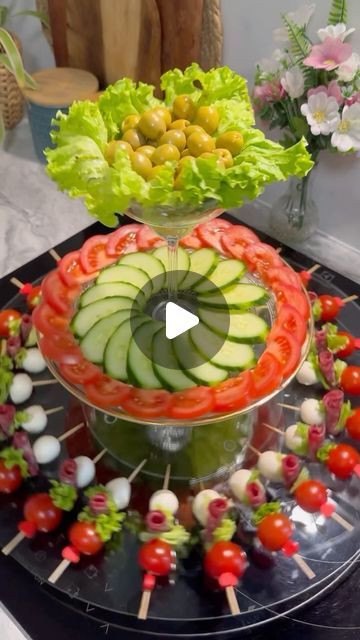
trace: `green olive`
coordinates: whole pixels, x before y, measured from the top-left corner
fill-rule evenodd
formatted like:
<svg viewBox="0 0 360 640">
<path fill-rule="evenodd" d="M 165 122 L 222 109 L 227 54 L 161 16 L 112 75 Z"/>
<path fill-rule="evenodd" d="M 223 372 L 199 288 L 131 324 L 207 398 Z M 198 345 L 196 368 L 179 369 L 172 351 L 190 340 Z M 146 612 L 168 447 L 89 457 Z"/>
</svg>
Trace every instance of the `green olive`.
<svg viewBox="0 0 360 640">
<path fill-rule="evenodd" d="M 123 135 L 122 140 L 128 142 L 131 146 L 133 150 L 135 150 L 141 146 L 145 144 L 145 139 L 141 132 L 136 129 L 128 129 Z"/>
<path fill-rule="evenodd" d="M 225 148 L 218 148 L 213 152 L 223 161 L 225 168 L 227 168 L 232 167 L 234 163 L 233 158 L 229 150 Z"/>
<path fill-rule="evenodd" d="M 206 133 L 194 132 L 188 139 L 188 147 L 191 154 L 196 157 L 200 156 L 203 152 L 212 152 L 215 148 L 215 140 L 211 136 Z"/>
<path fill-rule="evenodd" d="M 244 144 L 244 139 L 242 133 L 238 131 L 234 130 L 232 131 L 228 131 L 219 135 L 216 141 L 216 147 L 226 149 L 230 152 L 233 157 L 239 154 L 243 148 Z"/>
<path fill-rule="evenodd" d="M 137 149 L 137 152 L 139 152 L 146 156 L 150 161 L 152 158 L 152 156 L 155 150 L 155 146 L 151 145 L 143 145 Z"/>
<path fill-rule="evenodd" d="M 224 163 L 222 159 L 216 155 L 215 151 L 213 152 L 205 152 L 200 155 L 199 158 L 216 158 L 216 163 L 217 167 L 222 168 L 224 168 Z"/>
<path fill-rule="evenodd" d="M 176 97 L 173 103 L 173 113 L 175 118 L 186 119 L 191 121 L 195 116 L 196 108 L 194 103 L 192 99 L 188 95 L 184 94 L 185 95 L 180 95 Z"/>
<path fill-rule="evenodd" d="M 131 145 L 127 142 L 123 140 L 113 140 L 107 144 L 104 154 L 105 158 L 110 165 L 114 164 L 116 152 L 118 148 L 122 148 L 125 151 L 131 156 L 133 152 Z"/>
<path fill-rule="evenodd" d="M 215 107 L 207 106 L 201 106 L 197 111 L 194 123 L 200 126 L 209 134 L 213 134 L 216 130 L 218 126 L 219 122 L 219 115 L 217 110 Z"/>
<path fill-rule="evenodd" d="M 176 119 L 178 120 L 174 120 L 169 126 L 170 131 L 171 130 L 174 129 L 178 129 L 185 130 L 187 126 L 191 125 L 190 124 L 190 121 L 186 119 Z"/>
<path fill-rule="evenodd" d="M 180 154 L 179 150 L 175 145 L 169 144 L 163 144 L 155 149 L 152 159 L 153 164 L 157 165 L 161 165 L 168 161 L 178 161 L 180 158 Z"/>
<path fill-rule="evenodd" d="M 150 139 L 155 140 L 161 136 L 166 130 L 166 125 L 165 121 L 161 115 L 152 110 L 148 110 L 143 113 L 138 124 L 138 128 L 145 137 Z"/>
<path fill-rule="evenodd" d="M 129 129 L 131 129 L 136 128 L 140 119 L 140 115 L 132 115 L 126 116 L 122 123 L 121 128 L 123 133 L 124 133 Z"/>
<path fill-rule="evenodd" d="M 203 128 L 198 125 L 191 125 L 187 127 L 186 128 L 184 131 L 187 139 L 191 134 L 196 132 L 201 133 L 206 133 L 206 132 Z"/>
<path fill-rule="evenodd" d="M 186 145 L 186 139 L 185 135 L 183 131 L 179 129 L 173 129 L 175 130 L 170 130 L 164 133 L 161 137 L 159 141 L 160 144 L 172 144 L 178 148 L 180 152 L 184 150 Z"/>
<path fill-rule="evenodd" d="M 160 105 L 160 106 L 155 107 L 151 110 L 161 116 L 165 122 L 166 126 L 168 128 L 172 121 L 172 116 L 170 111 L 169 109 L 165 107 Z"/>
<path fill-rule="evenodd" d="M 156 177 L 162 170 L 162 166 L 160 165 L 158 166 L 153 166 L 147 178 L 147 181 L 149 181 Z"/>
<path fill-rule="evenodd" d="M 152 164 L 148 157 L 139 151 L 135 151 L 131 156 L 131 160 L 132 168 L 140 175 L 144 178 L 147 179 L 152 169 Z"/>
<path fill-rule="evenodd" d="M 189 149 L 186 147 L 181 153 L 181 158 L 182 158 L 186 157 L 191 156 Z"/>
</svg>

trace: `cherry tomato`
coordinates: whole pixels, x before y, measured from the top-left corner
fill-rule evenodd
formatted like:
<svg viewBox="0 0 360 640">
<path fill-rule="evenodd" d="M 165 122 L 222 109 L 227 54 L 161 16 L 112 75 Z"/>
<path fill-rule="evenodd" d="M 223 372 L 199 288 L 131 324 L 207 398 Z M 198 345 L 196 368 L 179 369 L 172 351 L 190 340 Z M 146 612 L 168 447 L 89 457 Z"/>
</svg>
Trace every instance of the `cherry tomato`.
<svg viewBox="0 0 360 640">
<path fill-rule="evenodd" d="M 107 256 L 120 256 L 127 253 L 135 252 L 138 250 L 137 239 L 137 234 L 143 226 L 140 224 L 130 224 L 128 225 L 123 225 L 109 236 L 106 250 Z"/>
<path fill-rule="evenodd" d="M 193 231 L 184 237 L 180 239 L 180 244 L 185 247 L 192 249 L 199 249 L 203 247 L 203 243 L 201 239 L 199 237 L 197 233 L 197 229 L 196 227 Z"/>
<path fill-rule="evenodd" d="M 301 347 L 298 341 L 289 333 L 283 329 L 276 331 L 267 347 L 267 352 L 275 356 L 278 360 L 282 367 L 282 373 L 284 378 L 287 378 L 295 369 L 299 362 L 301 351 Z"/>
<path fill-rule="evenodd" d="M 212 389 L 215 402 L 214 410 L 219 412 L 232 411 L 239 409 L 245 406 L 249 403 L 251 395 L 251 378 L 250 374 L 247 370 L 236 377 L 231 378 L 217 385 Z"/>
<path fill-rule="evenodd" d="M 321 320 L 325 322 L 332 321 L 338 314 L 343 305 L 340 297 L 324 294 L 319 296 L 318 299 L 321 304 Z"/>
<path fill-rule="evenodd" d="M 80 264 L 83 270 L 88 274 L 96 275 L 95 272 L 104 267 L 111 264 L 115 261 L 115 256 L 109 256 L 106 251 L 109 240 L 108 236 L 104 235 L 97 235 L 88 239 L 83 245 L 80 251 Z"/>
<path fill-rule="evenodd" d="M 308 284 L 311 279 L 311 275 L 308 271 L 304 270 L 298 272 L 298 274 L 304 287 L 307 288 Z"/>
<path fill-rule="evenodd" d="M 320 510 L 321 506 L 327 502 L 328 497 L 326 488 L 324 484 L 318 481 L 312 480 L 307 480 L 298 485 L 295 491 L 295 498 L 300 507 L 304 510 L 310 513 L 314 513 Z"/>
<path fill-rule="evenodd" d="M 83 269 L 80 263 L 80 251 L 76 251 L 66 254 L 60 261 L 58 267 L 60 277 L 66 286 L 71 287 L 81 284 L 90 280 L 98 275 L 98 273 L 86 273 Z"/>
<path fill-rule="evenodd" d="M 72 311 L 69 309 L 67 313 L 60 315 L 56 311 L 44 301 L 35 308 L 32 314 L 32 321 L 37 330 L 44 335 L 51 336 L 55 332 L 63 332 L 69 327 L 70 319 L 72 315 Z"/>
<path fill-rule="evenodd" d="M 265 548 L 270 551 L 279 551 L 284 546 L 291 536 L 293 531 L 293 525 L 289 518 L 280 513 L 274 513 L 266 516 L 261 520 L 257 528 L 257 535 L 260 541 Z"/>
<path fill-rule="evenodd" d="M 145 571 L 157 576 L 165 576 L 169 574 L 171 570 L 172 560 L 172 550 L 170 544 L 160 539 L 156 538 L 142 544 L 141 548 L 140 548 L 138 557 L 141 568 Z"/>
<path fill-rule="evenodd" d="M 122 405 L 123 401 L 126 399 L 130 392 L 131 387 L 130 386 L 115 380 L 105 375 L 101 375 L 100 377 L 93 381 L 84 384 L 84 390 L 89 400 L 94 404 L 102 407 L 117 406 Z"/>
<path fill-rule="evenodd" d="M 203 245 L 211 247 L 218 251 L 220 254 L 222 251 L 222 247 L 221 240 L 223 233 L 227 230 L 232 228 L 234 226 L 229 222 L 222 219 L 214 218 L 214 219 L 202 224 L 197 227 L 197 233 L 200 239 L 203 243 Z M 218 215 L 224 211 L 222 210 L 218 210 Z"/>
<path fill-rule="evenodd" d="M 360 441 L 360 407 L 358 407 L 353 410 L 353 414 L 347 419 L 346 424 L 346 429 L 348 434 L 351 438 L 355 440 Z"/>
<path fill-rule="evenodd" d="M 277 302 L 277 310 L 279 311 L 283 304 L 288 304 L 292 306 L 297 309 L 297 310 L 305 320 L 308 320 L 310 314 L 310 310 L 309 305 L 304 293 L 292 286 L 287 285 L 283 285 L 279 283 L 275 283 L 272 285 L 272 289 L 275 295 Z"/>
<path fill-rule="evenodd" d="M 71 308 L 71 304 L 80 293 L 80 288 L 79 286 L 68 288 L 62 281 L 57 271 L 51 271 L 44 279 L 42 283 L 42 294 L 43 300 L 49 304 L 54 310 L 61 314 L 66 313 Z"/>
<path fill-rule="evenodd" d="M 23 478 L 22 477 L 20 468 L 16 465 L 9 468 L 6 465 L 4 460 L 0 460 L 0 493 L 10 494 L 17 490 L 21 486 Z"/>
<path fill-rule="evenodd" d="M 249 228 L 239 225 L 235 225 L 230 229 L 229 229 L 222 235 L 221 240 L 222 249 L 224 250 L 227 255 L 240 260 L 243 258 L 245 248 L 250 244 L 259 243 L 259 239 L 254 232 L 252 232 Z"/>
<path fill-rule="evenodd" d="M 345 337 L 347 338 L 347 342 L 341 349 L 336 352 L 337 357 L 342 358 L 348 357 L 352 354 L 354 350 L 360 348 L 360 341 L 349 333 L 345 331 L 338 331 L 338 336 Z"/>
<path fill-rule="evenodd" d="M 59 368 L 61 373 L 66 380 L 74 384 L 83 384 L 94 381 L 102 375 L 102 370 L 98 367 L 90 362 L 85 360 L 85 359 L 75 364 L 60 364 Z"/>
<path fill-rule="evenodd" d="M 81 553 L 88 556 L 97 554 L 103 548 L 104 544 L 96 531 L 95 523 L 89 522 L 79 522 L 77 521 L 71 525 L 68 534 L 69 539 L 72 545 Z"/>
<path fill-rule="evenodd" d="M 42 354 L 46 357 L 57 362 L 65 364 L 76 364 L 84 359 L 80 348 L 70 331 L 56 332 L 54 331 L 51 335 L 43 336 L 40 340 L 39 344 Z"/>
<path fill-rule="evenodd" d="M 351 365 L 348 365 L 344 371 L 341 376 L 341 387 L 346 393 L 356 395 L 360 395 L 360 367 Z"/>
<path fill-rule="evenodd" d="M 214 579 L 218 579 L 223 574 L 230 573 L 239 578 L 243 575 L 247 567 L 247 557 L 242 547 L 230 541 L 219 541 L 210 548 L 205 555 L 204 562 L 204 569 L 207 575 Z"/>
<path fill-rule="evenodd" d="M 151 228 L 143 224 L 137 235 L 137 244 L 138 250 L 143 251 L 154 249 L 163 245 L 166 244 L 166 240 L 154 232 Z"/>
<path fill-rule="evenodd" d="M 48 493 L 36 493 L 26 500 L 24 507 L 24 516 L 27 521 L 35 524 L 38 531 L 46 533 L 53 531 L 60 525 L 62 518 L 63 511 L 55 506 Z"/>
<path fill-rule="evenodd" d="M 211 390 L 207 387 L 199 386 L 182 391 L 176 392 L 172 394 L 172 401 L 168 412 L 168 416 L 179 419 L 189 419 L 203 415 L 212 411 L 215 403 L 214 396 Z"/>
<path fill-rule="evenodd" d="M 29 310 L 31 311 L 36 308 L 39 303 L 41 299 L 41 286 L 39 285 L 34 287 L 33 287 L 30 293 L 28 294 L 26 299 Z"/>
<path fill-rule="evenodd" d="M 268 270 L 272 268 L 278 268 L 283 266 L 284 264 L 275 249 L 268 244 L 259 242 L 257 243 L 254 242 L 246 247 L 244 253 L 244 259 L 251 271 L 259 271 Z"/>
<path fill-rule="evenodd" d="M 284 285 L 292 286 L 301 291 L 301 281 L 298 274 L 294 271 L 285 265 L 279 268 L 272 268 L 267 271 L 266 270 L 260 275 L 263 275 L 265 282 L 274 284 L 275 282 Z"/>
<path fill-rule="evenodd" d="M 254 398 L 258 398 L 268 394 L 275 390 L 280 384 L 283 376 L 282 371 L 282 366 L 277 358 L 266 350 L 261 356 L 253 370 L 251 371 L 252 385 L 252 393 Z"/>
<path fill-rule="evenodd" d="M 164 390 L 155 390 L 132 388 L 128 396 L 124 401 L 122 406 L 129 414 L 145 418 L 149 418 L 158 417 L 166 415 L 171 404 L 171 394 Z"/>
<path fill-rule="evenodd" d="M 359 464 L 360 457 L 358 451 L 352 446 L 345 444 L 340 444 L 330 450 L 328 458 L 326 463 L 329 470 L 337 477 L 341 479 L 345 479 L 350 478 L 356 465 Z"/>
<path fill-rule="evenodd" d="M 17 320 L 21 318 L 21 313 L 16 310 L 12 309 L 5 309 L 0 312 L 0 337 L 9 337 L 9 325 L 12 321 Z"/>
</svg>

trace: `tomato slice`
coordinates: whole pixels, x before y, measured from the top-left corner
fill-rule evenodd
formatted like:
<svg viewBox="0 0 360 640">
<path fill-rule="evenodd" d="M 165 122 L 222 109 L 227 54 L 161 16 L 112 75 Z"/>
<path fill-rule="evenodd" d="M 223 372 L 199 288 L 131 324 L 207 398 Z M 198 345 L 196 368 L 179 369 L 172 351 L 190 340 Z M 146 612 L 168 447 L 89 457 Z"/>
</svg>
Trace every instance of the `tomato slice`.
<svg viewBox="0 0 360 640">
<path fill-rule="evenodd" d="M 265 395 L 269 394 L 280 386 L 282 378 L 282 366 L 276 357 L 271 353 L 265 351 L 259 359 L 255 367 L 251 372 L 252 382 L 252 392 L 255 398 L 263 397 Z"/>
<path fill-rule="evenodd" d="M 243 257 L 245 260 L 250 270 L 259 272 L 261 271 L 283 266 L 283 262 L 273 247 L 265 243 L 254 243 L 256 242 L 250 244 L 245 248 Z"/>
<path fill-rule="evenodd" d="M 72 287 L 88 281 L 97 276 L 98 272 L 89 274 L 84 271 L 80 263 L 80 251 L 75 251 L 67 254 L 61 259 L 58 266 L 59 272 L 59 276 L 66 286 Z"/>
<path fill-rule="evenodd" d="M 298 365 L 301 353 L 301 348 L 299 342 L 289 333 L 283 329 L 284 330 L 279 330 L 268 345 L 267 352 L 275 356 L 281 365 L 283 377 L 286 378 L 293 372 L 297 365 Z"/>
<path fill-rule="evenodd" d="M 211 247 L 218 251 L 220 253 L 222 252 L 222 248 L 221 239 L 225 231 L 229 230 L 233 227 L 232 223 L 220 218 L 215 218 L 205 223 L 201 224 L 197 227 L 197 233 L 200 239 L 203 243 L 203 245 Z M 219 216 L 222 211 L 223 210 L 219 210 Z"/>
<path fill-rule="evenodd" d="M 60 363 L 75 364 L 83 360 L 83 356 L 79 346 L 76 342 L 70 331 L 56 332 L 54 331 L 49 337 L 45 336 L 41 338 L 39 344 L 42 354 L 50 359 Z"/>
<path fill-rule="evenodd" d="M 283 266 L 279 268 L 271 268 L 266 272 L 262 274 L 266 282 L 273 284 L 278 283 L 282 285 L 289 285 L 294 287 L 300 290 L 302 289 L 301 280 L 298 274 L 293 271 L 293 270 L 286 266 Z"/>
<path fill-rule="evenodd" d="M 250 244 L 259 243 L 259 239 L 253 231 L 246 227 L 241 225 L 235 225 L 232 229 L 228 229 L 221 238 L 221 244 L 227 255 L 229 255 L 234 258 L 242 260 L 245 248 Z"/>
<path fill-rule="evenodd" d="M 70 320 L 72 313 L 69 309 L 66 314 L 59 314 L 50 306 L 47 303 L 43 302 L 34 309 L 32 316 L 32 320 L 35 327 L 43 335 L 51 337 L 54 331 L 57 332 L 62 332 L 69 327 Z"/>
<path fill-rule="evenodd" d="M 291 286 L 275 283 L 272 285 L 272 289 L 275 295 L 278 304 L 277 305 L 278 313 L 283 304 L 288 304 L 296 308 L 301 315 L 305 320 L 308 320 L 310 314 L 310 310 L 308 302 L 306 297 L 304 293 Z"/>
<path fill-rule="evenodd" d="M 251 379 L 250 372 L 246 371 L 235 377 L 218 384 L 212 389 L 215 401 L 214 410 L 219 412 L 232 411 L 243 408 L 249 404 L 251 396 Z"/>
<path fill-rule="evenodd" d="M 123 403 L 123 407 L 129 414 L 144 418 L 153 418 L 166 415 L 170 407 L 172 398 L 170 393 L 164 390 L 151 390 L 136 388 L 132 388 L 129 395 Z"/>
<path fill-rule="evenodd" d="M 106 250 L 109 239 L 107 235 L 97 235 L 90 238 L 85 242 L 80 251 L 80 263 L 83 270 L 88 274 L 93 274 L 102 268 L 115 262 L 115 256 L 109 256 L 106 252 Z"/>
<path fill-rule="evenodd" d="M 214 396 L 211 389 L 207 387 L 198 386 L 198 387 L 188 389 L 184 391 L 176 392 L 172 394 L 172 403 L 168 415 L 171 417 L 179 419 L 189 419 L 203 415 L 212 411 L 215 404 Z"/>
<path fill-rule="evenodd" d="M 56 311 L 61 314 L 66 314 L 71 307 L 71 304 L 81 291 L 79 286 L 69 288 L 61 280 L 57 271 L 52 271 L 46 276 L 42 282 L 42 295 L 44 300 Z"/>
<path fill-rule="evenodd" d="M 101 375 L 97 380 L 84 384 L 84 390 L 89 400 L 94 404 L 105 408 L 112 406 L 120 406 L 130 393 L 131 387 L 128 385 L 115 380 L 105 375 Z"/>
<path fill-rule="evenodd" d="M 94 381 L 102 375 L 101 369 L 92 363 L 85 360 L 85 359 L 75 364 L 60 364 L 59 368 L 61 373 L 65 379 L 69 382 L 76 384 L 83 384 Z"/>
<path fill-rule="evenodd" d="M 107 255 L 116 257 L 128 253 L 135 252 L 138 250 L 137 239 L 137 235 L 143 225 L 139 224 L 130 224 L 128 225 L 123 225 L 109 236 L 106 251 Z"/>
<path fill-rule="evenodd" d="M 203 243 L 201 239 L 199 237 L 197 233 L 197 228 L 195 228 L 191 233 L 180 239 L 180 245 L 194 250 L 199 249 L 203 247 Z"/>
<path fill-rule="evenodd" d="M 139 251 L 144 251 L 157 248 L 166 244 L 166 240 L 154 232 L 151 228 L 143 224 L 137 235 L 137 246 Z"/>
<path fill-rule="evenodd" d="M 286 303 L 281 306 L 276 321 L 267 338 L 267 342 L 270 342 L 279 330 L 284 329 L 289 333 L 302 345 L 306 337 L 307 329 L 306 323 L 303 317 L 295 307 Z"/>
</svg>

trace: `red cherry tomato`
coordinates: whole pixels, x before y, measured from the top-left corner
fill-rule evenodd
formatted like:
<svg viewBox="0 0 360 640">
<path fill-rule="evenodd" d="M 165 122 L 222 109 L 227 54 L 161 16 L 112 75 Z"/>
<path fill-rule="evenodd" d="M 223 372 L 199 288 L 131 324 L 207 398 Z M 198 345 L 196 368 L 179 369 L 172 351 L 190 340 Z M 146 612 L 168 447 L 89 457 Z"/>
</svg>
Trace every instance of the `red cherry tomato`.
<svg viewBox="0 0 360 640">
<path fill-rule="evenodd" d="M 106 266 L 111 264 L 116 260 L 115 256 L 109 256 L 106 252 L 107 246 L 109 239 L 107 235 L 97 235 L 88 239 L 83 245 L 80 251 L 80 264 L 83 270 L 88 274 L 93 274 L 95 276 L 97 271 Z"/>
<path fill-rule="evenodd" d="M 221 412 L 233 411 L 241 408 L 249 404 L 251 396 L 251 379 L 250 372 L 246 371 L 235 377 L 218 384 L 212 389 L 215 402 L 214 410 Z"/>
<path fill-rule="evenodd" d="M 203 247 L 203 241 L 199 238 L 196 227 L 193 231 L 184 237 L 180 239 L 180 244 L 185 247 L 192 249 L 199 249 Z"/>
<path fill-rule="evenodd" d="M 140 549 L 138 558 L 141 568 L 145 571 L 151 573 L 156 576 L 165 576 L 169 574 L 171 570 L 172 560 L 172 550 L 170 544 L 160 539 L 156 538 L 143 544 Z"/>
<path fill-rule="evenodd" d="M 260 272 L 274 268 L 282 267 L 284 264 L 275 249 L 268 244 L 259 242 L 260 243 L 252 243 L 245 248 L 244 255 L 244 259 L 251 271 L 256 271 Z"/>
<path fill-rule="evenodd" d="M 310 280 L 311 280 L 311 275 L 308 271 L 304 270 L 303 270 L 299 272 L 298 273 L 298 274 L 304 287 L 307 288 L 308 285 Z"/>
<path fill-rule="evenodd" d="M 70 319 L 72 315 L 70 308 L 66 314 L 58 314 L 53 308 L 43 301 L 34 310 L 32 314 L 32 320 L 34 325 L 39 332 L 46 336 L 50 336 L 55 332 L 64 332 L 69 327 Z"/>
<path fill-rule="evenodd" d="M 66 286 L 71 287 L 81 284 L 90 280 L 98 275 L 97 273 L 86 273 L 83 269 L 80 263 L 80 251 L 76 251 L 66 254 L 60 261 L 58 267 L 60 277 Z"/>
<path fill-rule="evenodd" d="M 234 574 L 237 578 L 241 578 L 247 567 L 247 556 L 243 549 L 238 545 L 230 541 L 219 541 L 213 545 L 207 552 L 204 559 L 204 569 L 207 575 L 214 579 L 218 579 L 222 574 L 229 573 Z"/>
<path fill-rule="evenodd" d="M 143 224 L 137 235 L 137 246 L 139 251 L 144 251 L 154 249 L 163 245 L 166 244 L 166 240 L 154 232 L 151 228 Z"/>
<path fill-rule="evenodd" d="M 72 545 L 81 553 L 88 556 L 97 554 L 103 548 L 104 544 L 96 531 L 95 524 L 90 522 L 76 522 L 71 525 L 68 533 L 69 539 Z"/>
<path fill-rule="evenodd" d="M 168 411 L 168 416 L 178 419 L 189 419 L 203 415 L 212 411 L 215 403 L 214 396 L 210 388 L 206 387 L 199 386 L 182 391 L 176 392 L 172 394 L 172 401 Z"/>
<path fill-rule="evenodd" d="M 234 226 L 230 229 L 229 229 L 222 235 L 221 240 L 222 249 L 225 251 L 226 255 L 229 255 L 234 258 L 242 260 L 245 249 L 249 244 L 259 243 L 259 239 L 254 232 L 246 227 L 239 225 Z"/>
<path fill-rule="evenodd" d="M 105 375 L 102 375 L 94 381 L 84 384 L 84 390 L 89 400 L 94 404 L 102 407 L 117 406 L 121 405 L 128 396 L 130 392 L 131 387 L 128 385 L 115 380 Z"/>
<path fill-rule="evenodd" d="M 305 339 L 307 331 L 307 326 L 303 317 L 294 306 L 288 304 L 284 304 L 280 307 L 276 321 L 266 341 L 270 343 L 273 338 L 274 334 L 276 334 L 279 328 L 284 330 L 289 333 L 302 345 Z"/>
<path fill-rule="evenodd" d="M 318 299 L 321 304 L 321 320 L 325 322 L 331 321 L 335 319 L 343 305 L 340 297 L 324 294 L 319 296 Z"/>
<path fill-rule="evenodd" d="M 283 377 L 286 378 L 294 371 L 299 362 L 301 354 L 301 347 L 298 341 L 289 333 L 283 329 L 277 331 L 275 335 L 274 334 L 271 341 L 267 347 L 267 352 L 275 356 L 281 365 Z"/>
<path fill-rule="evenodd" d="M 9 468 L 5 465 L 5 461 L 0 459 L 0 493 L 10 494 L 17 490 L 21 486 L 23 478 L 22 477 L 20 468 L 16 465 Z"/>
<path fill-rule="evenodd" d="M 341 386 L 344 391 L 349 394 L 356 395 L 360 395 L 360 367 L 351 365 L 348 365 L 344 371 L 341 376 Z"/>
<path fill-rule="evenodd" d="M 43 355 L 48 358 L 57 362 L 65 364 L 76 364 L 84 359 L 80 348 L 70 331 L 56 332 L 54 331 L 51 335 L 42 337 L 39 342 L 40 349 Z"/>
<path fill-rule="evenodd" d="M 283 376 L 282 371 L 282 366 L 277 358 L 272 354 L 267 351 L 265 351 L 260 358 L 255 367 L 251 372 L 252 382 L 252 392 L 254 398 L 259 398 L 270 393 L 279 387 Z"/>
<path fill-rule="evenodd" d="M 12 321 L 17 320 L 21 318 L 21 313 L 16 310 L 12 309 L 5 309 L 0 312 L 0 337 L 9 337 L 9 325 Z"/>
<path fill-rule="evenodd" d="M 360 441 L 360 406 L 354 409 L 353 414 L 347 419 L 346 424 L 346 429 L 348 434 L 351 438 L 355 440 Z"/>
<path fill-rule="evenodd" d="M 139 224 L 130 224 L 128 225 L 124 225 L 108 236 L 108 241 L 106 249 L 107 256 L 111 256 L 118 257 L 127 253 L 135 252 L 138 250 L 137 239 L 137 235 L 143 225 Z"/>
<path fill-rule="evenodd" d="M 272 283 L 272 284 L 277 283 L 283 285 L 292 286 L 301 291 L 301 281 L 299 275 L 287 266 L 283 266 L 279 268 L 272 268 L 268 270 L 269 271 L 264 270 L 261 275 L 263 275 L 265 282 Z"/>
<path fill-rule="evenodd" d="M 355 466 L 359 463 L 360 457 L 358 451 L 352 446 L 345 444 L 340 444 L 330 450 L 328 458 L 326 463 L 329 470 L 337 477 L 341 479 L 346 479 L 352 476 Z"/>
<path fill-rule="evenodd" d="M 201 224 L 197 227 L 197 233 L 204 246 L 212 247 L 220 253 L 222 252 L 222 248 L 221 239 L 225 231 L 230 230 L 233 226 L 231 223 L 223 219 L 215 218 L 205 223 Z M 219 216 L 222 211 L 223 210 L 219 210 Z"/>
<path fill-rule="evenodd" d="M 79 286 L 68 288 L 62 281 L 57 271 L 52 271 L 44 279 L 41 286 L 42 288 L 42 294 L 43 300 L 49 304 L 54 310 L 61 314 L 66 314 L 71 307 L 72 303 L 81 291 Z"/>
<path fill-rule="evenodd" d="M 59 368 L 61 373 L 66 380 L 74 384 L 83 384 L 94 381 L 102 375 L 102 370 L 98 367 L 90 362 L 85 360 L 85 359 L 75 364 L 60 364 Z"/>
<path fill-rule="evenodd" d="M 26 299 L 29 310 L 31 311 L 36 308 L 39 303 L 41 299 L 41 286 L 39 285 L 34 287 L 33 287 L 30 293 L 28 294 Z"/>
<path fill-rule="evenodd" d="M 340 359 L 350 356 L 354 351 L 360 347 L 359 339 L 357 339 L 349 333 L 345 331 L 338 331 L 338 336 L 345 337 L 347 338 L 347 342 L 341 349 L 336 352 L 337 357 L 342 358 Z"/>
<path fill-rule="evenodd" d="M 128 396 L 124 401 L 122 406 L 129 414 L 144 418 L 152 418 L 166 415 L 170 407 L 172 398 L 170 393 L 164 390 L 150 390 L 146 389 L 132 388 Z"/>
<path fill-rule="evenodd" d="M 257 535 L 260 541 L 265 548 L 270 551 L 279 551 L 284 546 L 291 536 L 293 531 L 293 524 L 286 516 L 280 513 L 274 513 L 266 516 L 261 520 L 257 528 Z"/>
<path fill-rule="evenodd" d="M 26 500 L 24 507 L 24 516 L 27 521 L 35 524 L 38 531 L 46 533 L 53 531 L 60 525 L 62 518 L 63 511 L 55 506 L 50 496 L 46 493 L 36 493 Z"/>
<path fill-rule="evenodd" d="M 299 484 L 295 491 L 295 499 L 301 508 L 310 513 L 314 513 L 320 510 L 321 506 L 327 502 L 328 497 L 326 488 L 324 484 L 318 481 L 308 480 Z"/>
</svg>

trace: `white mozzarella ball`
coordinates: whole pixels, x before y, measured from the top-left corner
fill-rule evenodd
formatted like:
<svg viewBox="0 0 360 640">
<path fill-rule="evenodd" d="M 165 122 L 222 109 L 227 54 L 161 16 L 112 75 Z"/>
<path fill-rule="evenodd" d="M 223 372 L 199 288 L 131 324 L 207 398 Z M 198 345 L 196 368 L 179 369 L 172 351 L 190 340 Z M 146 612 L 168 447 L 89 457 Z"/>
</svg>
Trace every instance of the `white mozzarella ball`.
<svg viewBox="0 0 360 640">
<path fill-rule="evenodd" d="M 19 373 L 14 376 L 11 384 L 9 388 L 9 393 L 11 401 L 15 404 L 20 404 L 24 402 L 29 399 L 32 393 L 33 388 L 32 381 L 29 375 L 25 373 Z"/>
<path fill-rule="evenodd" d="M 53 461 L 59 456 L 61 448 L 59 441 L 54 436 L 46 435 L 42 436 L 35 441 L 33 445 L 33 451 L 38 464 L 47 464 Z"/>
<path fill-rule="evenodd" d="M 251 474 L 252 476 L 252 471 L 247 469 L 239 469 L 229 477 L 229 486 L 231 490 L 234 495 L 239 501 L 243 501 L 246 497 L 246 486 L 250 480 Z"/>
<path fill-rule="evenodd" d="M 82 455 L 74 458 L 77 466 L 76 479 L 76 486 L 79 488 L 83 488 L 87 486 L 92 482 L 95 477 L 96 470 L 94 462 L 90 458 Z"/>
<path fill-rule="evenodd" d="M 276 482 L 281 482 L 283 479 L 282 462 L 283 454 L 278 452 L 269 450 L 264 452 L 259 456 L 257 465 L 260 472 L 263 476 L 271 481 Z"/>
<path fill-rule="evenodd" d="M 288 427 L 285 432 L 285 444 L 288 449 L 296 453 L 299 449 L 301 450 L 303 446 L 303 438 L 297 434 L 298 424 L 293 424 Z"/>
<path fill-rule="evenodd" d="M 168 490 L 159 490 L 154 493 L 151 497 L 149 503 L 149 510 L 165 510 L 169 511 L 173 515 L 178 511 L 179 507 L 179 502 L 177 496 L 172 491 Z"/>
<path fill-rule="evenodd" d="M 118 477 L 120 478 L 115 478 L 107 483 L 106 486 L 107 489 L 110 493 L 113 500 L 116 505 L 118 510 L 125 509 L 128 505 L 130 501 L 131 493 L 131 486 L 127 478 L 123 477 Z"/>
<path fill-rule="evenodd" d="M 192 510 L 195 517 L 202 526 L 206 526 L 207 521 L 208 517 L 208 507 L 209 503 L 213 500 L 221 497 L 217 491 L 210 489 L 204 489 L 197 494 L 194 499 L 192 505 Z"/>
<path fill-rule="evenodd" d="M 318 380 L 315 370 L 313 366 L 309 361 L 305 361 L 297 373 L 296 376 L 297 381 L 301 384 L 308 386 L 312 385 L 317 384 Z"/>
<path fill-rule="evenodd" d="M 26 420 L 21 423 L 21 425 L 26 432 L 33 434 L 37 434 L 42 432 L 46 428 L 48 421 L 46 413 L 42 406 L 38 405 L 34 405 L 26 408 L 25 412 L 28 416 Z"/>
<path fill-rule="evenodd" d="M 324 419 L 324 415 L 321 410 L 319 402 L 317 399 L 311 398 L 303 401 L 300 407 L 300 416 L 302 421 L 307 424 L 314 425 L 319 425 L 323 423 Z"/>
<path fill-rule="evenodd" d="M 39 349 L 35 347 L 27 349 L 27 353 L 22 362 L 22 368 L 26 371 L 30 373 L 36 374 L 41 372 L 46 369 L 46 363 Z"/>
</svg>

